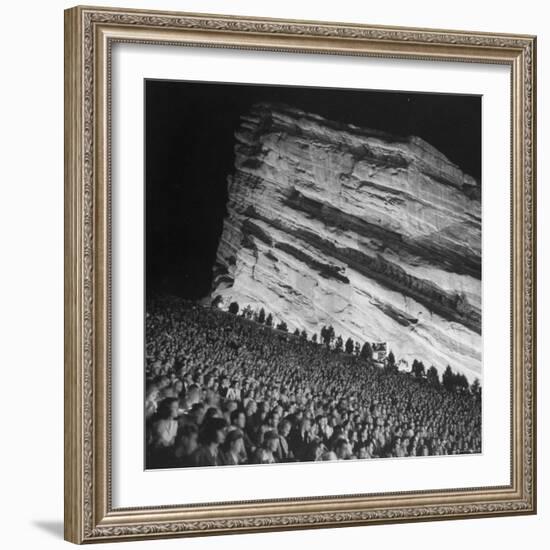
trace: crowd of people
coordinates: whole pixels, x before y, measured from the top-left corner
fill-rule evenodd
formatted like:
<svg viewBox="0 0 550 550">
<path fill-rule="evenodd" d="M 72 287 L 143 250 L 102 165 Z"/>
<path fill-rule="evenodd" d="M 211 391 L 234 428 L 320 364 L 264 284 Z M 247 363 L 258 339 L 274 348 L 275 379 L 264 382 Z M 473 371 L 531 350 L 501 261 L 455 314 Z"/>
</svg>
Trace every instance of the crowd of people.
<svg viewBox="0 0 550 550">
<path fill-rule="evenodd" d="M 158 299 L 148 303 L 146 321 L 146 384 L 145 407 L 147 468 L 162 468 L 398 457 L 481 453 L 481 395 L 467 392 L 453 392 L 426 384 L 403 372 L 389 372 L 358 356 L 332 351 L 322 344 L 307 341 L 226 312 L 177 299 Z"/>
</svg>

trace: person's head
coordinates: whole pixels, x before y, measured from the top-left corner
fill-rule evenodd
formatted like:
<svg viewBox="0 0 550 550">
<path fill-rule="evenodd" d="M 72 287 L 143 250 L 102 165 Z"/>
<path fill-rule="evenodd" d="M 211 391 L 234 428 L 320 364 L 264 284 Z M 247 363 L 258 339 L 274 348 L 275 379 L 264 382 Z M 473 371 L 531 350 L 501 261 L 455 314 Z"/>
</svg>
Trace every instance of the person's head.
<svg viewBox="0 0 550 550">
<path fill-rule="evenodd" d="M 196 425 L 200 425 L 202 422 L 204 418 L 205 414 L 205 405 L 199 402 L 193 405 L 189 414 L 193 420 Z"/>
<path fill-rule="evenodd" d="M 165 398 L 160 402 L 158 410 L 158 417 L 164 420 L 177 418 L 178 414 L 179 406 L 179 401 L 175 398 Z"/>
<path fill-rule="evenodd" d="M 219 403 L 219 394 L 210 388 L 207 388 L 204 393 L 205 393 L 204 399 L 206 404 L 209 406 L 217 406 Z"/>
<path fill-rule="evenodd" d="M 204 416 L 204 420 L 202 421 L 205 421 L 209 420 L 213 418 L 219 418 L 220 416 L 219 410 L 215 407 L 209 407 L 206 411 Z"/>
<path fill-rule="evenodd" d="M 322 454 L 321 460 L 326 461 L 333 461 L 339 459 L 334 451 L 327 451 Z"/>
<path fill-rule="evenodd" d="M 188 405 L 189 406 L 191 406 L 196 403 L 199 402 L 200 398 L 200 391 L 199 387 L 195 384 L 191 384 L 193 385 L 190 385 L 187 391 L 185 398 Z"/>
<path fill-rule="evenodd" d="M 279 437 L 276 431 L 272 430 L 268 430 L 264 435 L 264 447 L 269 451 L 273 453 L 277 451 L 279 447 Z"/>
<path fill-rule="evenodd" d="M 166 388 L 171 384 L 170 379 L 169 377 L 165 375 L 161 375 L 159 378 L 158 382 L 158 386 L 160 390 L 162 390 Z"/>
<path fill-rule="evenodd" d="M 312 436 L 316 436 L 319 434 L 320 430 L 320 428 L 318 424 L 314 422 L 312 423 L 310 420 L 310 426 L 309 432 Z"/>
<path fill-rule="evenodd" d="M 155 361 L 152 366 L 151 371 L 154 376 L 158 376 L 160 374 L 161 370 L 161 365 L 159 361 Z"/>
<path fill-rule="evenodd" d="M 224 442 L 225 437 L 226 423 L 224 419 L 220 418 L 210 418 L 205 420 L 201 429 L 200 439 L 203 444 L 207 445 L 214 444 L 218 445 Z"/>
<path fill-rule="evenodd" d="M 179 436 L 182 445 L 185 449 L 187 454 L 189 454 L 197 447 L 198 435 L 198 429 L 196 425 L 192 424 L 186 424 L 181 428 Z"/>
<path fill-rule="evenodd" d="M 336 441 L 334 448 L 334 452 L 339 460 L 346 460 L 350 458 L 352 454 L 350 445 L 346 439 L 341 438 Z"/>
<path fill-rule="evenodd" d="M 316 438 L 308 444 L 303 459 L 305 461 L 316 461 L 321 460 L 324 450 L 325 450 L 320 440 Z"/>
<path fill-rule="evenodd" d="M 235 455 L 241 454 L 244 449 L 244 445 L 243 436 L 242 432 L 238 429 L 233 429 L 227 433 L 225 440 L 225 446 L 228 451 Z"/>
<path fill-rule="evenodd" d="M 174 391 L 179 395 L 183 390 L 184 386 L 182 381 L 178 379 L 176 379 L 173 384 Z"/>
<path fill-rule="evenodd" d="M 369 456 L 365 445 L 361 445 L 358 450 L 357 455 L 359 459 L 364 459 L 369 457 L 367 456 Z"/>
<path fill-rule="evenodd" d="M 338 424 L 334 426 L 333 432 L 333 436 L 336 438 L 342 435 L 344 431 L 344 428 L 340 425 Z"/>
<path fill-rule="evenodd" d="M 234 410 L 233 412 L 232 410 L 230 417 L 231 425 L 232 425 L 240 429 L 244 429 L 246 425 L 246 417 L 245 413 L 241 410 Z"/>
<path fill-rule="evenodd" d="M 146 396 L 146 401 L 150 401 L 153 402 L 157 401 L 159 396 L 159 392 L 158 388 L 156 384 L 152 384 L 147 387 Z"/>
<path fill-rule="evenodd" d="M 237 410 L 238 406 L 237 402 L 233 400 L 230 400 L 225 402 L 223 408 L 224 408 L 224 412 L 231 414 L 232 412 Z"/>
<path fill-rule="evenodd" d="M 287 437 L 291 431 L 292 425 L 291 421 L 287 418 L 286 418 L 280 423 L 279 428 L 279 432 L 283 437 Z"/>
<path fill-rule="evenodd" d="M 277 411 L 274 410 L 270 412 L 266 418 L 266 421 L 268 425 L 272 428 L 276 428 L 278 425 L 280 418 L 280 417 Z"/>
<path fill-rule="evenodd" d="M 256 413 L 257 409 L 257 402 L 252 399 L 247 402 L 246 407 L 246 416 L 250 417 L 251 416 Z"/>
</svg>

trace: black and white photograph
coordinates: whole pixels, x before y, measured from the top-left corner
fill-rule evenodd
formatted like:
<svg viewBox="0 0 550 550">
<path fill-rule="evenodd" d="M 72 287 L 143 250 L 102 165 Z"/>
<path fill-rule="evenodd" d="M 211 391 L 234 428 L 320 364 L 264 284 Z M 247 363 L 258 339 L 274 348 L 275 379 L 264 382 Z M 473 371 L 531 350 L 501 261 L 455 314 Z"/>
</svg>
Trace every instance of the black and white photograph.
<svg viewBox="0 0 550 550">
<path fill-rule="evenodd" d="M 145 80 L 145 338 L 144 453 L 146 469 L 157 469 L 478 454 L 482 452 L 482 287 L 481 96 L 469 95 L 163 80 Z"/>
</svg>

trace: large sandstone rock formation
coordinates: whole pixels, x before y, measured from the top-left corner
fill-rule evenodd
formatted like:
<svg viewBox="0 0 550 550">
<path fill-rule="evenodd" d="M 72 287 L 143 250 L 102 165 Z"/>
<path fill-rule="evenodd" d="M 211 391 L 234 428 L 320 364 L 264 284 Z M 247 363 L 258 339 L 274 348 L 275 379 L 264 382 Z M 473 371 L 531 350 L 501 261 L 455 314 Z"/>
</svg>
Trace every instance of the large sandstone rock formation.
<svg viewBox="0 0 550 550">
<path fill-rule="evenodd" d="M 288 324 L 290 330 L 304 329 L 310 334 L 331 323 L 337 333 L 359 342 L 386 341 L 397 357 L 411 362 L 415 357 L 441 371 L 449 364 L 472 380 L 481 375 L 481 205 L 479 184 L 426 142 L 416 137 L 402 138 L 330 120 L 283 105 L 256 104 L 243 119 L 236 135 L 234 172 L 229 178 L 228 212 L 218 250 L 212 297 L 220 295 L 225 306 L 235 299 L 241 307 L 263 308 Z"/>
</svg>

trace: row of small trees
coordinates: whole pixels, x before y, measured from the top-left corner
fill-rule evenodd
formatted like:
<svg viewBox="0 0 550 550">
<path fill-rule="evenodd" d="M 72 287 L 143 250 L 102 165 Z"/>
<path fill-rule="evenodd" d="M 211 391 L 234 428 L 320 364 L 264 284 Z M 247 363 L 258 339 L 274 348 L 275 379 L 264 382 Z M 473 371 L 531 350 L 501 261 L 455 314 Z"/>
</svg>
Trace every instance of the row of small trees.
<svg viewBox="0 0 550 550">
<path fill-rule="evenodd" d="M 310 342 L 323 344 L 328 348 L 338 352 L 342 352 L 359 356 L 370 361 L 373 357 L 373 351 L 372 346 L 369 342 L 365 342 L 362 346 L 359 342 L 354 342 L 352 338 L 348 338 L 344 343 L 342 336 L 336 335 L 333 325 L 323 326 L 319 335 L 313 332 Z M 240 316 L 248 320 L 252 320 L 260 324 L 285 332 L 289 332 L 288 325 L 282 320 L 275 325 L 272 313 L 267 313 L 263 307 L 259 311 L 255 311 L 248 305 L 241 310 Z M 230 303 L 228 311 L 234 315 L 238 315 L 240 310 L 239 303 L 235 301 Z M 293 333 L 293 335 L 307 341 L 309 336 L 306 330 L 300 331 L 297 327 Z"/>
<path fill-rule="evenodd" d="M 460 373 L 455 373 L 448 364 L 440 380 L 439 374 L 435 366 L 431 366 L 426 370 L 422 362 L 415 359 L 412 364 L 411 373 L 415 378 L 424 380 L 430 385 L 438 388 L 442 386 L 449 391 L 460 392 L 470 391 L 473 394 L 481 394 L 480 380 L 476 378 L 470 385 L 465 375 Z"/>
<path fill-rule="evenodd" d="M 414 378 L 424 381 L 431 386 L 436 388 L 443 387 L 449 391 L 458 392 L 469 391 L 474 394 L 481 394 L 481 387 L 478 378 L 470 385 L 465 375 L 453 371 L 448 364 L 440 380 L 438 370 L 432 365 L 427 370 L 422 362 L 414 359 L 410 373 Z M 311 337 L 311 342 L 321 344 L 334 351 L 357 356 L 369 362 L 373 361 L 373 344 L 366 342 L 362 345 L 358 342 L 354 342 L 350 336 L 345 342 L 341 335 L 337 336 L 332 325 L 321 327 L 319 336 L 315 332 Z M 249 304 L 239 314 L 244 318 L 284 332 L 288 332 L 288 327 L 285 321 L 281 321 L 275 325 L 272 314 L 265 311 L 263 307 L 258 311 L 253 310 Z M 389 372 L 398 372 L 398 366 L 393 352 L 390 350 L 385 360 L 384 369 Z M 292 335 L 305 341 L 309 340 L 307 331 L 296 328 Z M 228 312 L 238 316 L 240 308 L 238 303 L 234 301 L 229 304 Z"/>
</svg>

